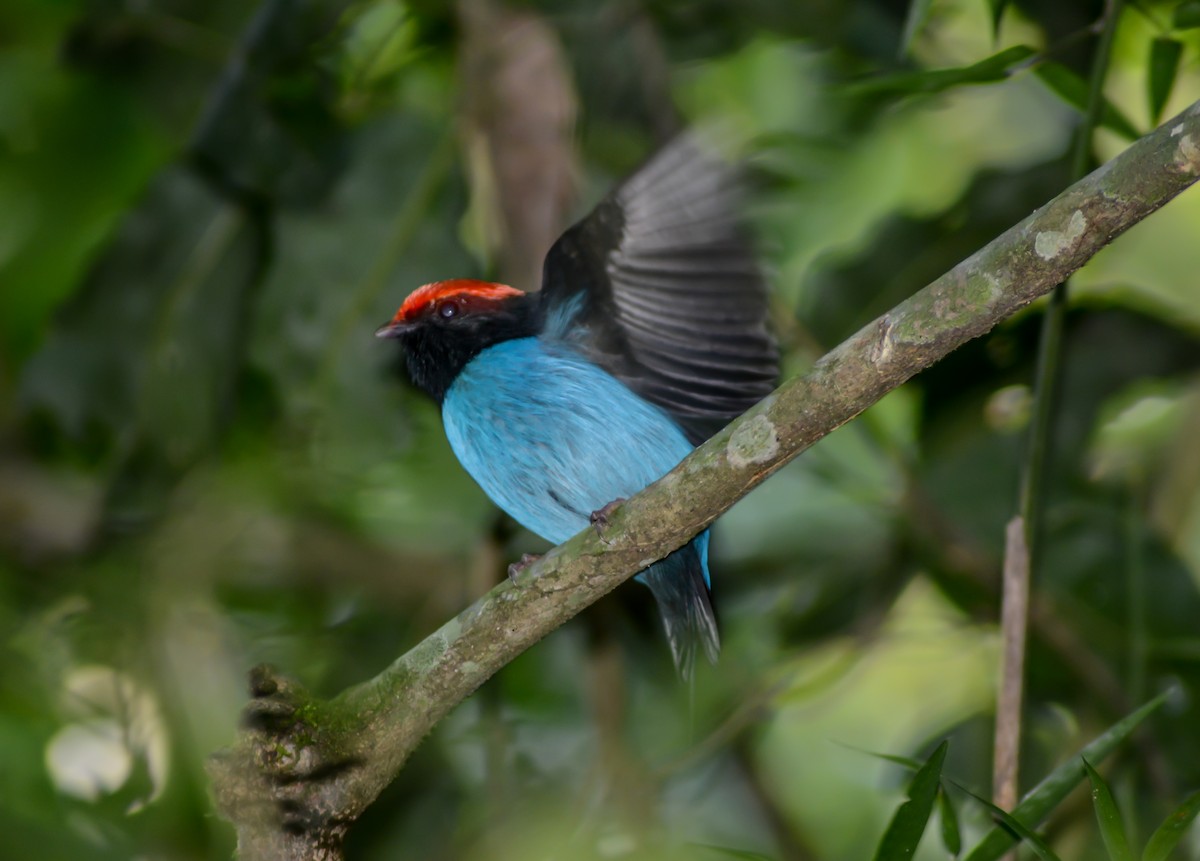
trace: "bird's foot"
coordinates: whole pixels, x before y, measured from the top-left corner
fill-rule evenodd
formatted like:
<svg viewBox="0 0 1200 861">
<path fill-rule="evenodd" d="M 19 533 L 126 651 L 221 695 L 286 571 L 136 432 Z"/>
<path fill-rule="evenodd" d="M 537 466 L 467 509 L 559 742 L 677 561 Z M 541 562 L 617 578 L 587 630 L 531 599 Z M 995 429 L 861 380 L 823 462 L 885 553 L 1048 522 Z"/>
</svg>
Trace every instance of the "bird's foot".
<svg viewBox="0 0 1200 861">
<path fill-rule="evenodd" d="M 610 518 L 617 508 L 626 501 L 625 498 L 618 498 L 611 501 L 599 509 L 592 512 L 589 516 L 589 521 L 598 534 L 602 537 L 604 533 L 610 525 Z"/>
<path fill-rule="evenodd" d="M 522 555 L 520 560 L 509 565 L 507 570 L 509 579 L 515 582 L 520 574 L 531 565 L 543 557 L 539 554 L 531 554 L 527 553 Z"/>
</svg>

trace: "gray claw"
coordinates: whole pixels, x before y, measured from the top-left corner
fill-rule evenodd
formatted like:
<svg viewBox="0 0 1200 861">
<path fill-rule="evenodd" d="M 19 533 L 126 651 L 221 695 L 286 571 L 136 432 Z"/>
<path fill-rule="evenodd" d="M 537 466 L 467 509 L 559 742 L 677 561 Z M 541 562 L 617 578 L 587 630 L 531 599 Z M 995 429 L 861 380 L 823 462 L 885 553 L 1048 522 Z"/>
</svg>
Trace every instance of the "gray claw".
<svg viewBox="0 0 1200 861">
<path fill-rule="evenodd" d="M 509 579 L 515 582 L 520 574 L 527 568 L 541 558 L 541 555 L 527 553 L 522 555 L 520 560 L 509 565 L 507 570 Z"/>
<path fill-rule="evenodd" d="M 613 500 L 589 515 L 589 521 L 595 529 L 598 534 L 602 535 L 610 524 L 610 518 L 617 508 L 626 501 L 625 498 L 618 498 Z"/>
</svg>

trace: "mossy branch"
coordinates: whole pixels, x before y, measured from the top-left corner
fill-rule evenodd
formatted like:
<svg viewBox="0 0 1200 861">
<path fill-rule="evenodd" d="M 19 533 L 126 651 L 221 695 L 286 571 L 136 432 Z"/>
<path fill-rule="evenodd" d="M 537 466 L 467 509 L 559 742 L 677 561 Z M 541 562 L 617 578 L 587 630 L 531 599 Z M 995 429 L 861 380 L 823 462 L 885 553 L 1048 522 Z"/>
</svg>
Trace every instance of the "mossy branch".
<svg viewBox="0 0 1200 861">
<path fill-rule="evenodd" d="M 684 544 L 743 496 L 823 436 L 854 418 L 892 389 L 1051 290 L 1115 238 L 1193 184 L 1200 175 L 1200 101 L 1079 182 L 918 293 L 867 326 L 704 444 L 668 475 L 618 508 L 601 534 L 590 528 L 553 550 L 513 582 L 499 585 L 373 678 L 328 701 L 317 701 L 263 669 L 254 678 L 248 726 L 236 747 L 214 758 L 211 770 L 218 807 L 239 829 L 239 852 L 244 859 L 337 859 L 345 830 L 396 775 L 423 737 L 452 709 L 514 657 L 649 564 Z"/>
</svg>

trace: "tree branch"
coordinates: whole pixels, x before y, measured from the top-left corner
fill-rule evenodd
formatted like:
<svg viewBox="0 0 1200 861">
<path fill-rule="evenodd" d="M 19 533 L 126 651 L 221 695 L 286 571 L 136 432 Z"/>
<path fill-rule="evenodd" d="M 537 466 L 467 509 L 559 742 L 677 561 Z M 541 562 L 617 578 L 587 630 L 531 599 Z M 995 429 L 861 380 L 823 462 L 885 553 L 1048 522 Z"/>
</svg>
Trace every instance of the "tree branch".
<svg viewBox="0 0 1200 861">
<path fill-rule="evenodd" d="M 514 657 L 646 566 L 684 544 L 743 496 L 823 436 L 855 417 L 892 389 L 1052 289 L 1113 239 L 1194 183 L 1200 173 L 1200 101 L 1072 187 L 905 302 L 868 325 L 816 363 L 807 374 L 789 381 L 690 455 L 675 470 L 618 508 L 601 534 L 590 528 L 550 552 L 513 582 L 497 586 L 370 681 L 347 690 L 331 701 L 317 701 L 263 669 L 255 675 L 250 724 L 235 748 L 213 759 L 211 770 L 218 806 L 238 829 L 241 858 L 339 859 L 342 833 L 395 776 L 423 737 L 452 709 Z"/>
</svg>

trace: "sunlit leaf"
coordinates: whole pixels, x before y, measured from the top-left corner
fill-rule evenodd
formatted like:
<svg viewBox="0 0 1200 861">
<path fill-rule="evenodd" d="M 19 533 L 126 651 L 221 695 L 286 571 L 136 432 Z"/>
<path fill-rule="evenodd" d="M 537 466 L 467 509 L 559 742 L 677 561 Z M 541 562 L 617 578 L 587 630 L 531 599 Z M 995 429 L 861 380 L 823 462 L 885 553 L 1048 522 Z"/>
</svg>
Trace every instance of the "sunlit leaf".
<svg viewBox="0 0 1200 861">
<path fill-rule="evenodd" d="M 1167 818 L 1152 835 L 1143 853 L 1142 861 L 1166 861 L 1171 852 L 1183 837 L 1194 820 L 1200 812 L 1200 792 L 1195 792 L 1184 800 Z"/>
<path fill-rule="evenodd" d="M 415 22 L 404 4 L 393 0 L 353 8 L 343 23 L 346 29 L 339 41 L 339 47 L 343 56 L 343 74 L 345 86 L 355 87 L 373 84 L 393 75 L 411 59 L 415 34 Z"/>
<path fill-rule="evenodd" d="M 1084 757 L 1083 764 L 1091 785 L 1093 801 L 1103 840 L 1112 861 L 1133 861 L 1134 857 L 1130 848 L 1124 825 L 1118 808 L 1107 784 Z"/>
<path fill-rule="evenodd" d="M 1040 823 L 1075 787 L 1085 775 L 1076 759 L 1072 758 L 1054 770 L 1026 795 L 1012 812 L 1013 816 L 1026 823 Z M 1098 763 L 1120 746 L 1145 719 L 1165 703 L 1171 692 L 1167 691 L 1154 698 L 1115 724 L 1085 747 L 1080 754 L 1089 761 Z M 986 835 L 967 856 L 966 861 L 994 861 L 1008 851 L 1014 841 L 1011 834 L 1001 827 L 996 827 Z"/>
<path fill-rule="evenodd" d="M 1168 451 L 1172 441 L 1182 430 L 1189 395 L 1187 389 L 1156 381 L 1152 384 L 1137 384 L 1115 395 L 1103 404 L 1089 454 L 1092 475 L 1100 479 L 1113 477 L 1131 479 L 1156 468 Z"/>
<path fill-rule="evenodd" d="M 1083 78 L 1062 64 L 1051 61 L 1045 61 L 1036 66 L 1035 73 L 1058 97 L 1081 112 L 1086 112 L 1088 100 L 1088 84 Z M 1141 134 L 1130 120 L 1105 98 L 1100 118 L 1101 126 L 1129 140 L 1136 140 Z"/>
<path fill-rule="evenodd" d="M 1182 42 L 1166 37 L 1159 37 L 1152 41 L 1148 74 L 1148 89 L 1149 111 L 1151 124 L 1157 125 L 1173 88 L 1182 55 L 1183 47 Z"/>
<path fill-rule="evenodd" d="M 939 789 L 941 771 L 948 748 L 948 741 L 943 741 L 913 778 L 908 787 L 908 799 L 896 812 L 875 853 L 875 861 L 887 861 L 912 858 L 923 835 Z"/>
</svg>

